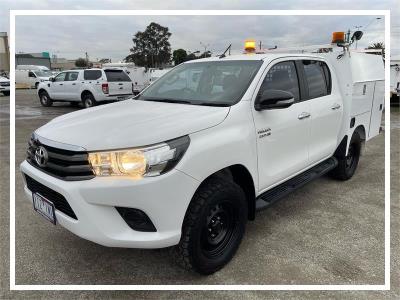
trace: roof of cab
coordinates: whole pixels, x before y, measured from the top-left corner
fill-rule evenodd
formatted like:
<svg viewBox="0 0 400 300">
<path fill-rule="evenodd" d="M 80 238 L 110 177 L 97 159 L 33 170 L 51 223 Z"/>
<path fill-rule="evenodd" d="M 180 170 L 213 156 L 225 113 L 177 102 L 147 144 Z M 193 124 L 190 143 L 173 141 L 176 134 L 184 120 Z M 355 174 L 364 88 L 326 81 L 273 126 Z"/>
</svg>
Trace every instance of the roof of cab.
<svg viewBox="0 0 400 300">
<path fill-rule="evenodd" d="M 204 62 L 211 61 L 216 61 L 239 60 L 272 60 L 283 57 L 304 57 L 323 58 L 323 55 L 316 53 L 305 53 L 301 54 L 297 53 L 291 53 L 287 52 L 289 53 L 274 53 L 252 54 L 246 54 L 232 55 L 228 55 L 222 58 L 218 56 L 193 60 L 185 62 L 186 63 Z"/>
</svg>

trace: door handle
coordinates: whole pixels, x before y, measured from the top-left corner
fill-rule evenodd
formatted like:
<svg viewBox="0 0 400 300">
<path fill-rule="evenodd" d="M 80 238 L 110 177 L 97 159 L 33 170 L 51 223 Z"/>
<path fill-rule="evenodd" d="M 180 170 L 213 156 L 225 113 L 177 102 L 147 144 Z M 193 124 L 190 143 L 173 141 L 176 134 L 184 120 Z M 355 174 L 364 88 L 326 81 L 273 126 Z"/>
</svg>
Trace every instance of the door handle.
<svg viewBox="0 0 400 300">
<path fill-rule="evenodd" d="M 72 85 L 76 85 L 76 83 L 72 83 Z"/>
<path fill-rule="evenodd" d="M 119 83 L 118 85 L 123 85 L 123 83 Z"/>
<path fill-rule="evenodd" d="M 312 115 L 311 114 L 307 112 L 305 112 L 301 113 L 299 116 L 298 114 L 298 119 L 301 120 L 307 118 L 308 118 Z"/>
<path fill-rule="evenodd" d="M 60 86 L 64 84 L 60 83 L 59 86 L 60 84 Z"/>
<path fill-rule="evenodd" d="M 330 108 L 333 110 L 339 109 L 341 106 L 341 105 L 336 103 Z"/>
</svg>

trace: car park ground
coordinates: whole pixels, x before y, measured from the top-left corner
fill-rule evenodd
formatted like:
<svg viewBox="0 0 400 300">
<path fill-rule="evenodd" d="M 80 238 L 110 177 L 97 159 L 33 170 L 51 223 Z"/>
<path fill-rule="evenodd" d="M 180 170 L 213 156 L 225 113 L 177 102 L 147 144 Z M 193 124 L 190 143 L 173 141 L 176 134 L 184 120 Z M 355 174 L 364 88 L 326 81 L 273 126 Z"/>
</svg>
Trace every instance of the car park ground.
<svg viewBox="0 0 400 300">
<path fill-rule="evenodd" d="M 236 256 L 225 268 L 211 276 L 205 277 L 180 269 L 169 258 L 168 249 L 150 250 L 107 248 L 82 239 L 59 226 L 54 226 L 34 212 L 31 204 L 25 199 L 21 175 L 17 168 L 25 157 L 26 145 L 32 131 L 55 117 L 81 108 L 72 107 L 67 103 L 57 103 L 51 108 L 41 107 L 34 90 L 16 90 L 16 221 L 16 284 L 23 284 L 384 284 L 384 133 L 367 143 L 365 154 L 361 158 L 359 167 L 352 179 L 343 183 L 327 177 L 323 177 L 294 192 L 266 211 L 258 213 L 254 222 L 249 222 L 245 236 Z M 392 151 L 391 187 L 392 241 L 392 291 L 388 293 L 382 292 L 370 292 L 371 300 L 380 295 L 393 299 L 399 296 L 399 220 L 400 216 L 399 197 L 399 140 L 400 134 L 399 109 L 394 107 L 391 116 Z M 0 96 L 1 160 L 2 171 L 0 180 L 1 190 L 1 253 L 2 291 L 8 290 L 9 228 L 8 158 L 9 154 L 9 97 Z M 93 294 L 99 297 L 125 296 L 123 291 Z M 342 298 L 347 295 L 350 299 L 358 293 L 329 293 L 330 297 Z M 262 291 L 245 294 L 251 299 L 263 298 Z M 173 296 L 182 298 L 195 296 L 193 292 L 181 292 Z M 218 292 L 218 298 L 239 295 L 235 292 Z M 4 293 L 4 298 L 10 298 L 21 294 Z M 317 297 L 316 292 L 309 292 L 307 298 Z M 287 300 L 291 294 L 286 293 L 280 295 Z M 44 292 L 31 292 L 38 297 Z M 154 295 L 141 292 L 138 296 Z M 212 293 L 205 293 L 206 297 L 212 297 Z M 81 297 L 90 297 L 88 292 Z M 280 293 L 274 292 L 277 299 Z"/>
</svg>

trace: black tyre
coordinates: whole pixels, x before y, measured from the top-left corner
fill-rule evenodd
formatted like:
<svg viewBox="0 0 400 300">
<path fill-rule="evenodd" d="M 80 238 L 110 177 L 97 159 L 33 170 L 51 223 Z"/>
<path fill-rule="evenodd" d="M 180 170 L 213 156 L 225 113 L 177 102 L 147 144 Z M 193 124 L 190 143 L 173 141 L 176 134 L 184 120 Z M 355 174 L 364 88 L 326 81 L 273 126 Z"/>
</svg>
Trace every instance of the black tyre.
<svg viewBox="0 0 400 300">
<path fill-rule="evenodd" d="M 1 92 L 6 96 L 9 96 L 10 94 L 10 92 L 8 91 L 3 91 L 5 92 Z"/>
<path fill-rule="evenodd" d="M 344 181 L 350 179 L 354 174 L 357 168 L 360 156 L 361 150 L 361 140 L 360 136 L 358 132 L 354 132 L 351 140 L 349 145 L 348 154 L 345 156 L 338 157 L 338 165 L 335 169 L 331 171 L 331 175 L 335 178 Z"/>
<path fill-rule="evenodd" d="M 39 93 L 40 102 L 42 106 L 47 107 L 48 107 L 52 106 L 53 102 L 52 99 L 51 99 L 46 91 L 43 91 Z"/>
<path fill-rule="evenodd" d="M 82 100 L 83 105 L 85 108 L 89 108 L 95 106 L 97 103 L 93 95 L 89 93 L 87 93 L 83 95 Z"/>
<path fill-rule="evenodd" d="M 237 250 L 244 234 L 247 220 L 247 202 L 243 191 L 237 184 L 220 178 L 212 178 L 203 184 L 195 194 L 189 206 L 184 219 L 181 239 L 179 243 L 172 251 L 178 263 L 186 269 L 192 269 L 201 274 L 207 275 L 215 272 L 219 270 L 229 262 Z"/>
</svg>

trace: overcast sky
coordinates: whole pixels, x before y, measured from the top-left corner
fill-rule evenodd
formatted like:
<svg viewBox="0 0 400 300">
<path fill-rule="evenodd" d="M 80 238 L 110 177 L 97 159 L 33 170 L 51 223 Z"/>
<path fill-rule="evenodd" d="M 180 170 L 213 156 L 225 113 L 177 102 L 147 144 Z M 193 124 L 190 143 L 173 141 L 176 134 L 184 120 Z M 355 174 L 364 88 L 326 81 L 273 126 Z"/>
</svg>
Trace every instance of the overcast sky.
<svg viewBox="0 0 400 300">
<path fill-rule="evenodd" d="M 191 51 L 204 50 L 200 42 L 210 46 L 206 49 L 216 54 L 221 53 L 230 43 L 237 52 L 241 52 L 245 38 L 253 38 L 267 46 L 287 47 L 300 45 L 329 43 L 333 31 L 355 30 L 354 26 L 359 25 L 365 26 L 378 16 L 295 16 L 182 16 L 56 16 L 18 16 L 16 20 L 16 52 L 38 52 L 47 51 L 60 57 L 71 58 L 83 57 L 86 51 L 92 60 L 99 58 L 110 58 L 114 61 L 119 61 L 129 54 L 129 49 L 132 45 L 132 37 L 138 30 L 143 31 L 150 22 L 154 21 L 169 28 L 172 35 L 170 40 L 172 49 L 183 48 Z M 260 1 L 250 0 L 236 1 L 228 0 L 178 1 L 154 0 L 150 1 L 112 0 L 93 0 L 81 1 L 71 0 L 67 2 L 54 0 L 19 1 L 1 0 L 2 8 L 0 14 L 0 31 L 8 31 L 8 11 L 3 9 L 6 5 L 11 9 L 167 9 L 326 9 L 391 9 L 392 17 L 392 37 L 391 41 L 393 54 L 400 54 L 400 10 L 399 1 L 393 0 L 338 0 L 332 1 L 314 0 Z M 384 41 L 384 18 L 371 22 L 358 46 L 364 47 L 373 42 Z"/>
</svg>

